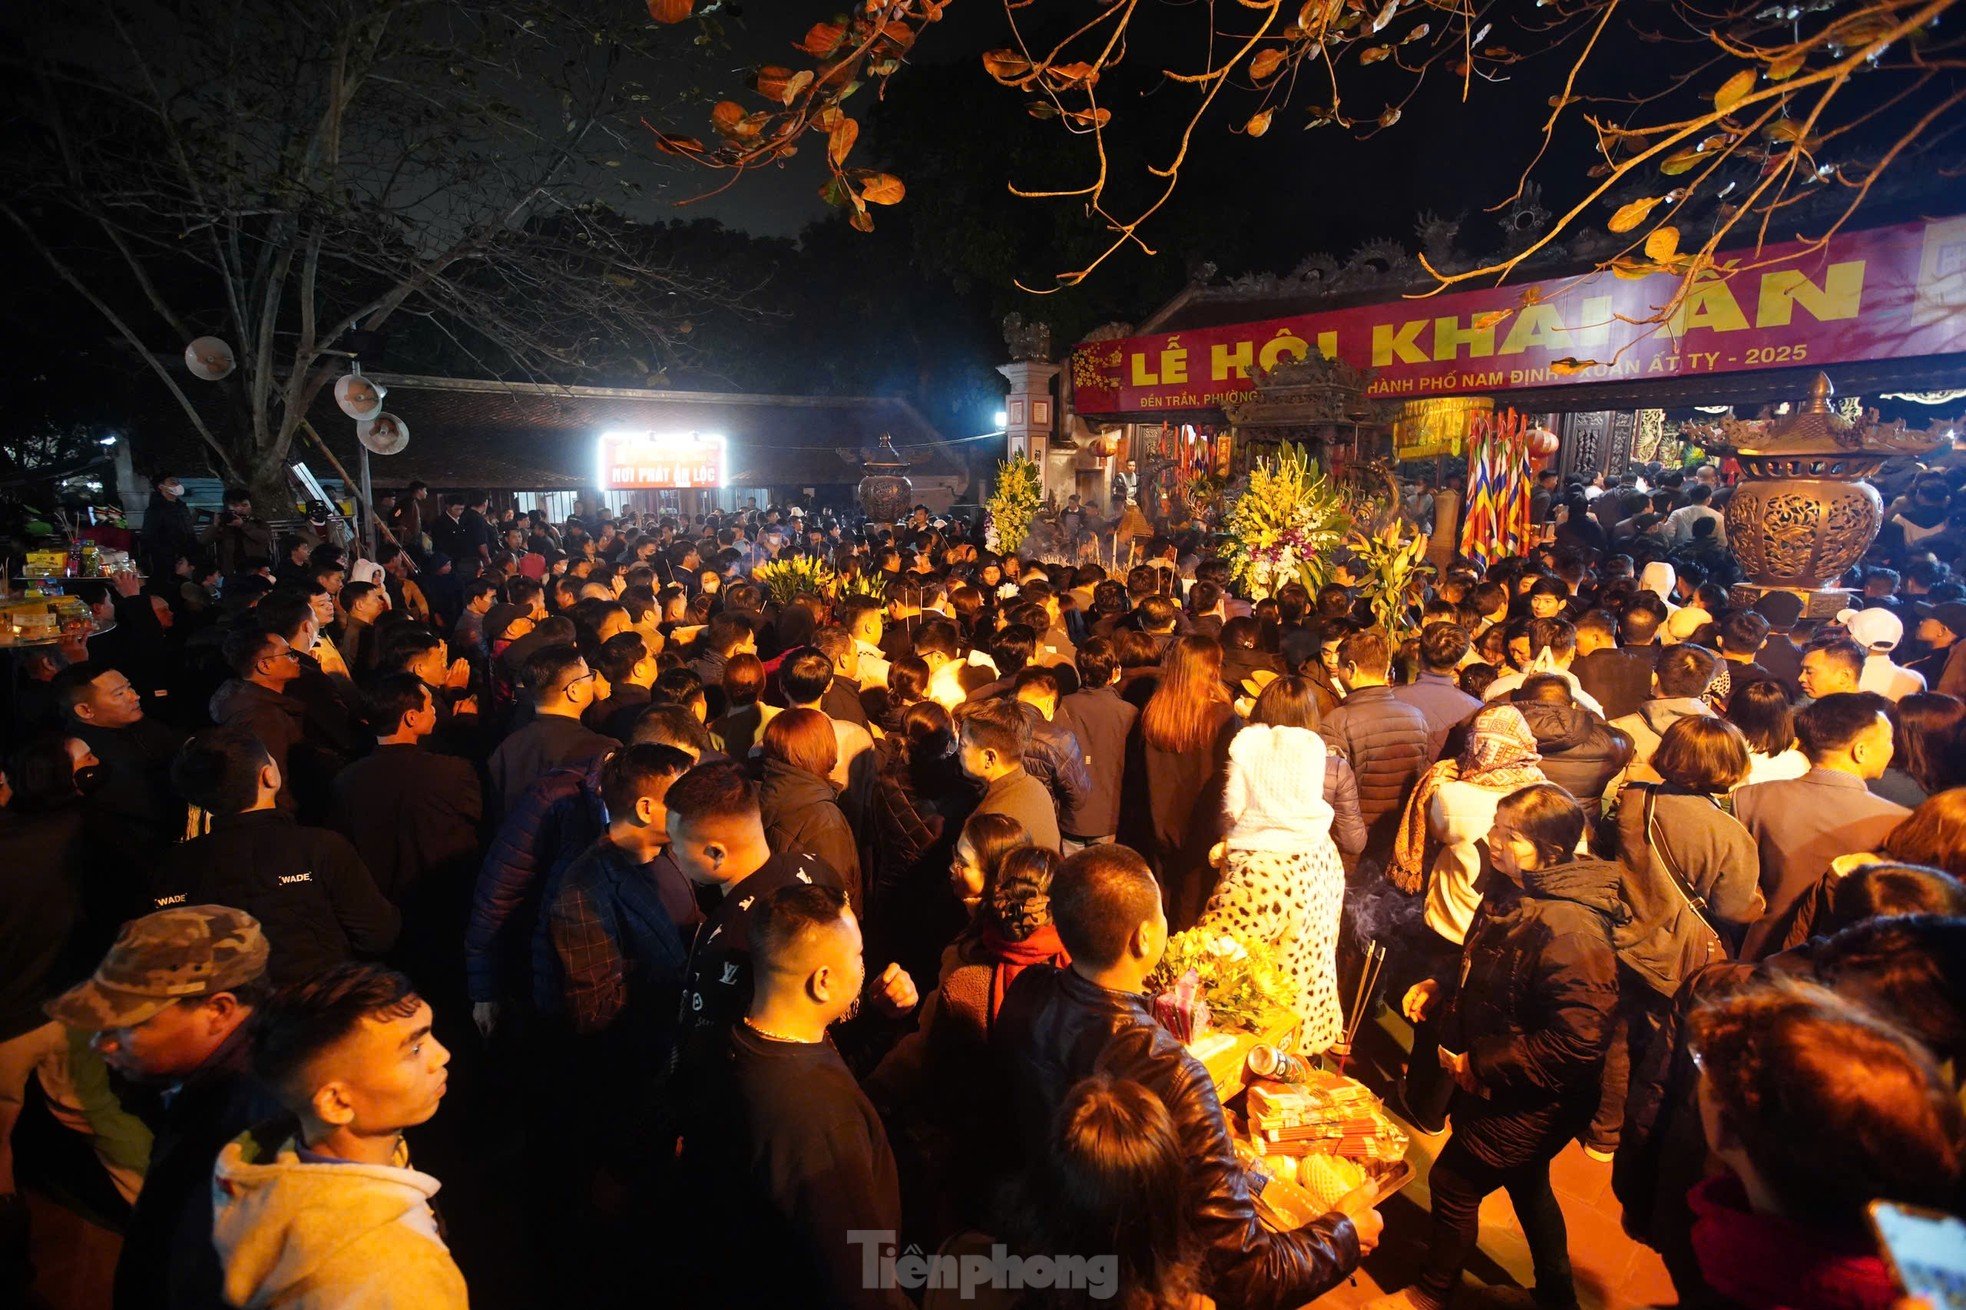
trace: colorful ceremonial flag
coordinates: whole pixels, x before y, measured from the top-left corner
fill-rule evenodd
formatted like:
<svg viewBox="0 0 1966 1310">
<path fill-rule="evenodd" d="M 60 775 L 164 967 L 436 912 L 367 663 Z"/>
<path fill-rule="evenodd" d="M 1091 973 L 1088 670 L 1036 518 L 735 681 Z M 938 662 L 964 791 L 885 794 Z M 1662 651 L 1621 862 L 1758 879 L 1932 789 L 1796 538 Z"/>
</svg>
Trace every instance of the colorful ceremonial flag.
<svg viewBox="0 0 1966 1310">
<path fill-rule="evenodd" d="M 1468 508 L 1461 539 L 1461 552 L 1486 566 L 1504 557 L 1525 555 L 1534 544 L 1535 534 L 1532 522 L 1530 461 L 1524 420 L 1512 408 L 1496 416 L 1476 415 L 1469 428 Z"/>
</svg>

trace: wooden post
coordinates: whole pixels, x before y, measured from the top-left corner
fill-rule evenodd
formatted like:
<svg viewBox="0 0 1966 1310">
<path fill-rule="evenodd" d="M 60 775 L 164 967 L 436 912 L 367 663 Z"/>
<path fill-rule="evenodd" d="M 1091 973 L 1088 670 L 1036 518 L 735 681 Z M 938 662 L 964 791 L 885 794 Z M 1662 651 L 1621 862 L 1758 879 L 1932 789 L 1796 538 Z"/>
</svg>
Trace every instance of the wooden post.
<svg viewBox="0 0 1966 1310">
<path fill-rule="evenodd" d="M 403 544 L 375 513 L 366 482 L 357 483 L 328 446 L 307 420 L 303 419 L 299 425 L 300 430 L 312 440 L 338 476 L 357 498 L 368 520 L 387 541 L 403 549 Z M 417 568 L 414 557 L 404 548 L 412 570 Z"/>
</svg>

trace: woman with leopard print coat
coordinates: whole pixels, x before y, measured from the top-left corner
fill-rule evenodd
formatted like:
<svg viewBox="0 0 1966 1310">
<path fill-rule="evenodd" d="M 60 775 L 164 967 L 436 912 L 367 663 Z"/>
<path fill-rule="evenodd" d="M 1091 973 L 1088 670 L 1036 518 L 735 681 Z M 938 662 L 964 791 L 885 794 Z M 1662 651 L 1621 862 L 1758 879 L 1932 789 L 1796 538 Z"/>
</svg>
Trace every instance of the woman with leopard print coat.
<svg viewBox="0 0 1966 1310">
<path fill-rule="evenodd" d="M 1293 994 L 1293 1007 L 1302 1017 L 1301 1050 L 1320 1052 L 1341 1039 L 1343 1017 L 1337 994 L 1335 952 L 1345 888 L 1344 870 L 1330 832 L 1334 811 L 1324 798 L 1326 748 L 1316 731 L 1258 722 L 1239 730 L 1230 745 L 1225 797 L 1228 832 L 1221 846 L 1222 875 L 1199 926 L 1248 944 L 1274 947 Z"/>
</svg>

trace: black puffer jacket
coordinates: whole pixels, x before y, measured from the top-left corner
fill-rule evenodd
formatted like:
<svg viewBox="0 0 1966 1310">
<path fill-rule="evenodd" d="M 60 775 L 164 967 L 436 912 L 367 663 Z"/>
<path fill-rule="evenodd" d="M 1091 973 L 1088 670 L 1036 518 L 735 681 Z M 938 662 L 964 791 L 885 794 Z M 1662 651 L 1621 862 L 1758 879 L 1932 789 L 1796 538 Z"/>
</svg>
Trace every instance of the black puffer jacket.
<svg viewBox="0 0 1966 1310">
<path fill-rule="evenodd" d="M 1431 728 L 1423 712 L 1395 698 L 1389 686 L 1357 688 L 1323 718 L 1322 734 L 1327 744 L 1346 758 L 1356 774 L 1360 812 L 1376 846 L 1387 847 L 1415 783 L 1430 762 Z"/>
<path fill-rule="evenodd" d="M 1602 795 L 1609 782 L 1630 763 L 1634 749 L 1631 737 L 1583 707 L 1516 699 L 1512 704 L 1521 712 L 1538 743 L 1544 775 L 1577 798 L 1594 830 L 1602 814 Z"/>
<path fill-rule="evenodd" d="M 305 706 L 293 697 L 236 677 L 225 682 L 212 697 L 209 706 L 211 717 L 218 725 L 243 729 L 263 745 L 280 772 L 279 808 L 292 815 L 296 810 L 294 749 L 304 741 Z"/>
<path fill-rule="evenodd" d="M 1060 814 L 1074 812 L 1091 798 L 1093 784 L 1082 747 L 1068 722 L 1046 719 L 1036 706 L 1020 701 L 1019 709 L 1031 726 L 1031 743 L 1024 756 L 1025 769 L 1048 789 Z"/>
<path fill-rule="evenodd" d="M 1623 916 L 1618 865 L 1587 857 L 1525 874 L 1522 889 L 1496 875 L 1475 917 L 1463 949 L 1458 978 L 1442 980 L 1446 1017 L 1442 1046 L 1469 1054 L 1480 1095 L 1457 1094 L 1453 1114 L 1456 1135 L 1481 1160 L 1500 1169 L 1525 1164 L 1554 1151 L 1588 1124 L 1599 1101 L 1599 1081 L 1620 990 L 1612 927 Z"/>
<path fill-rule="evenodd" d="M 889 960 L 898 962 L 917 979 L 934 977 L 941 950 L 962 928 L 968 917 L 947 884 L 954 848 L 965 821 L 977 803 L 979 789 L 963 775 L 953 754 L 922 759 L 923 751 L 912 755 L 901 737 L 889 735 L 876 744 L 881 756 L 870 808 L 870 863 L 865 880 L 867 965 L 877 975 Z"/>
<path fill-rule="evenodd" d="M 999 1067 L 1007 1071 L 1018 1136 L 1012 1145 L 1028 1154 L 1041 1148 L 1061 1101 L 1071 1086 L 1096 1071 L 1139 1082 L 1153 1090 L 1167 1107 L 1189 1161 L 1187 1206 L 1208 1257 L 1204 1290 L 1222 1306 L 1264 1309 L 1299 1306 L 1330 1289 L 1357 1267 L 1360 1256 L 1357 1233 L 1348 1217 L 1333 1212 L 1296 1231 L 1273 1234 L 1258 1220 L 1243 1167 L 1238 1163 L 1212 1080 L 1200 1063 L 1152 1016 L 1144 995 L 1106 990 L 1068 970 L 1033 965 L 1010 988 L 991 1036 Z"/>
<path fill-rule="evenodd" d="M 863 903 L 857 842 L 839 805 L 837 791 L 828 779 L 777 759 L 765 759 L 759 794 L 760 811 L 768 844 L 774 853 L 808 853 L 818 856 L 839 873 L 855 905 Z"/>
</svg>

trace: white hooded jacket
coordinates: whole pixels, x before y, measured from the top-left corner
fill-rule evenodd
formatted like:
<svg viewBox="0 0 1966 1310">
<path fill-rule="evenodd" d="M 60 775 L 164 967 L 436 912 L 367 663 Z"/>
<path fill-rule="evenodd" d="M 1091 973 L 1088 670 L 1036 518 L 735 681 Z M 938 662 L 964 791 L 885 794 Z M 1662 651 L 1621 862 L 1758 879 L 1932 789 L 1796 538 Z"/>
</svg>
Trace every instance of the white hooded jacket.
<svg viewBox="0 0 1966 1310">
<path fill-rule="evenodd" d="M 303 1162 L 292 1137 L 269 1155 L 263 1142 L 248 1132 L 222 1148 L 214 1173 L 214 1240 L 222 1265 L 224 1299 L 236 1307 L 312 1310 L 360 1307 L 367 1310 L 461 1310 L 468 1305 L 465 1282 L 442 1239 L 430 1199 L 439 1189 L 439 1180 L 407 1167 L 407 1150 L 400 1152 L 398 1166 Z"/>
<path fill-rule="evenodd" d="M 1334 812 L 1323 796 L 1327 752 L 1320 735 L 1305 728 L 1256 724 L 1242 728 L 1231 740 L 1223 806 L 1229 822 L 1224 845 L 1233 850 L 1302 851 L 1309 842 L 1328 837 Z"/>
</svg>

